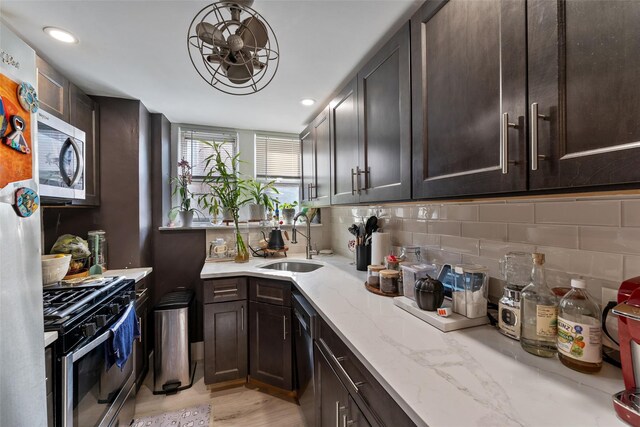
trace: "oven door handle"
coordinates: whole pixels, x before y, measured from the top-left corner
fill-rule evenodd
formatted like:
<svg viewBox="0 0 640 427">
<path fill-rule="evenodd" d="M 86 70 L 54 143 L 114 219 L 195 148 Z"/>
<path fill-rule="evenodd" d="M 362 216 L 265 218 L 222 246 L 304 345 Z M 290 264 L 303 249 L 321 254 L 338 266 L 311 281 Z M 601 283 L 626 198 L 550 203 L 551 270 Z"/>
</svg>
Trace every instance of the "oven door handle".
<svg viewBox="0 0 640 427">
<path fill-rule="evenodd" d="M 112 334 L 112 330 L 107 330 L 97 338 L 93 340 L 88 344 L 73 352 L 72 357 L 72 362 L 75 363 L 80 359 L 106 341 L 110 338 Z"/>
<path fill-rule="evenodd" d="M 82 154 L 79 147 L 73 137 L 69 137 L 62 146 L 59 157 L 59 169 L 61 174 L 64 181 L 68 187 L 73 187 L 79 179 L 84 168 Z M 72 148 L 76 158 L 77 159 L 76 166 L 73 176 L 69 177 L 64 167 L 64 153 L 68 150 L 68 146 Z"/>
</svg>

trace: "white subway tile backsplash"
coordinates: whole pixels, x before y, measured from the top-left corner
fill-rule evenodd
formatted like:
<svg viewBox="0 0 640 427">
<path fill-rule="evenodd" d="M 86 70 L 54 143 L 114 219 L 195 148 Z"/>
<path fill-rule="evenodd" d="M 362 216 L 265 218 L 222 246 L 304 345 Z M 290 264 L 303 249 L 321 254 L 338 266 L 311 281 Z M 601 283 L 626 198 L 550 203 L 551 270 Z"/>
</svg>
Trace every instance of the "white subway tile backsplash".
<svg viewBox="0 0 640 427">
<path fill-rule="evenodd" d="M 634 277 L 640 276 L 640 256 L 635 256 L 625 255 L 624 258 L 623 279 L 628 279 Z"/>
<path fill-rule="evenodd" d="M 428 233 L 432 234 L 436 234 L 456 236 L 460 236 L 461 232 L 461 227 L 460 222 L 450 221 L 428 221 Z"/>
<path fill-rule="evenodd" d="M 535 222 L 543 224 L 562 224 L 583 225 L 616 226 L 620 225 L 620 202 L 616 201 L 576 201 L 574 202 L 563 202 L 539 203 L 535 205 Z"/>
<path fill-rule="evenodd" d="M 395 231 L 391 233 L 391 244 L 394 246 L 407 246 L 412 245 L 413 237 L 412 232 L 402 231 Z"/>
<path fill-rule="evenodd" d="M 510 252 L 520 252 L 533 253 L 536 249 L 535 245 L 531 245 L 507 242 L 501 242 L 482 240 L 480 242 L 480 256 L 496 259 L 500 259 L 506 254 Z"/>
<path fill-rule="evenodd" d="M 475 239 L 452 236 L 441 236 L 440 241 L 441 249 L 446 251 L 455 252 L 462 254 L 479 255 L 479 240 Z"/>
<path fill-rule="evenodd" d="M 440 219 L 440 207 L 437 205 L 429 205 L 425 206 L 417 206 L 413 207 L 412 216 L 414 218 L 426 220 L 433 220 Z"/>
<path fill-rule="evenodd" d="M 475 264 L 484 266 L 488 268 L 490 276 L 500 278 L 501 276 L 499 264 L 499 260 L 483 257 L 473 255 L 463 254 L 462 257 L 462 262 L 466 264 Z"/>
<path fill-rule="evenodd" d="M 623 262 L 623 256 L 619 254 L 615 254 L 565 249 L 539 246 L 536 251 L 545 254 L 545 267 L 549 269 L 563 271 L 569 274 L 582 276 L 586 276 L 608 280 L 617 281 L 622 280 Z"/>
<path fill-rule="evenodd" d="M 632 226 L 636 227 L 640 227 L 640 200 L 631 200 L 627 201 L 622 201 L 622 225 L 627 227 Z"/>
<path fill-rule="evenodd" d="M 548 226 L 525 224 L 508 224 L 508 240 L 512 242 L 516 242 L 532 244 L 565 248 L 578 248 L 578 228 L 570 226 Z"/>
<path fill-rule="evenodd" d="M 429 249 L 428 247 L 426 261 L 430 263 L 441 264 L 457 264 L 462 262 L 462 254 L 436 249 Z"/>
<path fill-rule="evenodd" d="M 640 254 L 640 228 L 621 228 L 599 227 L 580 227 L 580 249 L 606 252 L 632 254 Z"/>
<path fill-rule="evenodd" d="M 404 219 L 402 226 L 404 231 L 415 233 L 427 233 L 427 220 L 408 219 Z"/>
<path fill-rule="evenodd" d="M 442 219 L 464 221 L 478 221 L 478 206 L 474 205 L 463 205 L 449 204 L 445 204 L 440 207 L 440 218 Z"/>
<path fill-rule="evenodd" d="M 495 204 L 479 205 L 479 220 L 489 222 L 516 223 L 534 223 L 534 205 L 530 203 L 514 203 L 506 204 Z"/>
<path fill-rule="evenodd" d="M 422 247 L 433 247 L 440 248 L 440 236 L 431 234 L 421 233 L 413 233 L 413 240 L 412 244 Z"/>
<path fill-rule="evenodd" d="M 464 222 L 461 224 L 462 228 L 461 236 L 466 237 L 500 241 L 507 241 L 507 224 L 499 223 L 471 222 Z"/>
</svg>

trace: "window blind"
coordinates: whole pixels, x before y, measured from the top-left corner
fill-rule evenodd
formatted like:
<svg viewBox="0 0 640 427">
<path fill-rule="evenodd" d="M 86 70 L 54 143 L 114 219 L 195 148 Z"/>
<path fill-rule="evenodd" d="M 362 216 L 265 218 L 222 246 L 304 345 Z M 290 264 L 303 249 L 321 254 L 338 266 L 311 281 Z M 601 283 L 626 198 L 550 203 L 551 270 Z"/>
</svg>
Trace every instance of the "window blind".
<svg viewBox="0 0 640 427">
<path fill-rule="evenodd" d="M 204 142 L 209 142 L 222 143 L 222 150 L 227 152 L 231 158 L 236 154 L 237 140 L 237 133 L 213 128 L 208 129 L 204 128 L 195 128 L 181 127 L 179 131 L 179 160 L 186 159 L 192 167 L 192 175 L 194 179 L 201 179 L 206 175 L 205 166 L 205 161 L 207 157 L 214 153 L 213 149 Z M 226 158 L 227 167 L 231 167 L 230 158 Z"/>
<path fill-rule="evenodd" d="M 297 135 L 282 135 L 256 134 L 256 176 L 259 177 L 273 179 L 281 178 L 286 179 L 300 179 L 301 175 L 300 159 L 301 155 L 300 141 Z"/>
</svg>

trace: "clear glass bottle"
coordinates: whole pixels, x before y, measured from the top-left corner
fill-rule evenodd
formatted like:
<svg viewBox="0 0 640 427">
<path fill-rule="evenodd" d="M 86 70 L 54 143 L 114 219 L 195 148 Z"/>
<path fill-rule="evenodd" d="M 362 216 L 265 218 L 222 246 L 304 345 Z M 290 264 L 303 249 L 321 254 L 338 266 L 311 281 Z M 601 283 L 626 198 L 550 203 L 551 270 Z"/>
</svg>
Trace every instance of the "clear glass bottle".
<svg viewBox="0 0 640 427">
<path fill-rule="evenodd" d="M 572 279 L 571 284 L 572 289 L 560 300 L 558 312 L 558 334 L 557 341 L 558 355 L 561 362 L 566 366 L 577 371 L 585 373 L 595 373 L 600 371 L 602 367 L 602 343 L 601 312 L 599 306 L 586 291 L 586 284 L 584 280 L 578 279 Z"/>
<path fill-rule="evenodd" d="M 532 354 L 543 357 L 553 357 L 556 353 L 557 319 L 558 299 L 546 285 L 543 263 L 545 259 L 544 254 L 536 253 L 532 254 L 534 264 L 530 284 L 524 288 L 521 294 L 521 314 L 522 318 L 521 339 L 521 345 L 524 350 Z"/>
</svg>

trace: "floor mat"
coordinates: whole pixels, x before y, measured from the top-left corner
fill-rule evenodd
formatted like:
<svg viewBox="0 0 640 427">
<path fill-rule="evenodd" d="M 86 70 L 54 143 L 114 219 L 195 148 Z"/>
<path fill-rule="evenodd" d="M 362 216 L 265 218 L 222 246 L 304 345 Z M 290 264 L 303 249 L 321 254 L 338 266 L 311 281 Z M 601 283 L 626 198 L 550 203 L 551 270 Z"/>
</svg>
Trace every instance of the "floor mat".
<svg viewBox="0 0 640 427">
<path fill-rule="evenodd" d="M 176 411 L 168 412 L 154 416 L 145 417 L 137 419 L 133 422 L 132 427 L 209 427 L 211 408 L 211 404 L 206 404 Z"/>
</svg>

